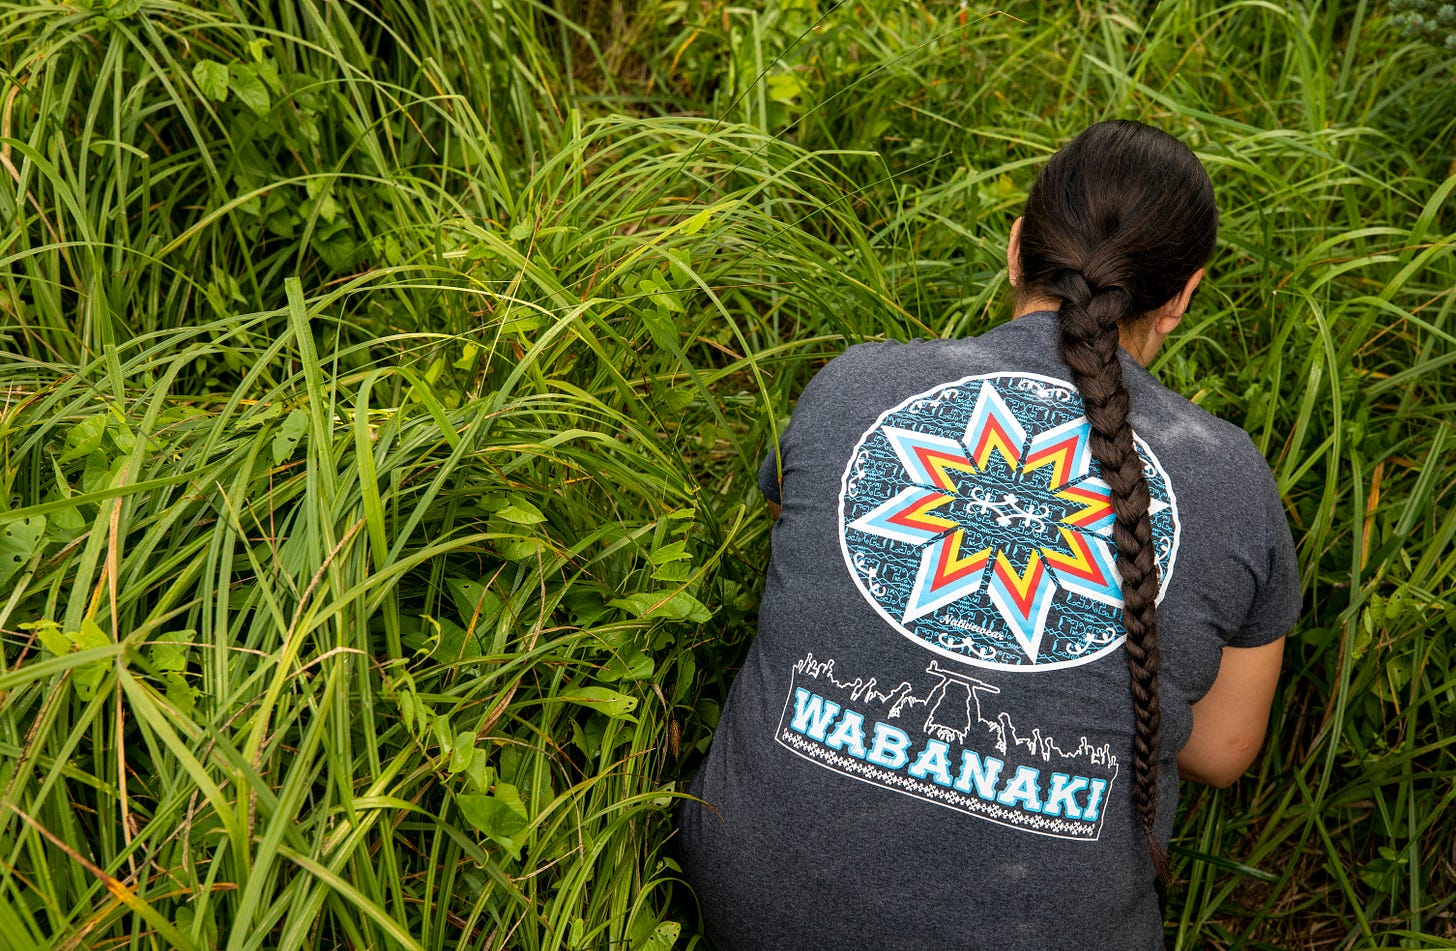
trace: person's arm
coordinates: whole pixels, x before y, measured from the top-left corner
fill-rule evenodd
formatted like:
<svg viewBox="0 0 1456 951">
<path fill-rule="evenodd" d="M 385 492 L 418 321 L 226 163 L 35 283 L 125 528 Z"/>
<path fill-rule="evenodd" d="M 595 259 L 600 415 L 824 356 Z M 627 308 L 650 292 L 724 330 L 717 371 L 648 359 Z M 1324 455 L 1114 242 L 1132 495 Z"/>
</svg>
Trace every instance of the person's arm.
<svg viewBox="0 0 1456 951">
<path fill-rule="evenodd" d="M 782 509 L 780 504 L 769 500 L 767 503 L 772 519 L 776 521 L 780 516 Z"/>
<path fill-rule="evenodd" d="M 1233 784 L 1253 762 L 1263 742 L 1282 659 L 1284 637 L 1270 643 L 1250 648 L 1224 647 L 1219 671 L 1212 687 L 1192 708 L 1193 728 L 1189 741 L 1177 756 L 1178 771 L 1183 778 L 1222 788 Z"/>
</svg>

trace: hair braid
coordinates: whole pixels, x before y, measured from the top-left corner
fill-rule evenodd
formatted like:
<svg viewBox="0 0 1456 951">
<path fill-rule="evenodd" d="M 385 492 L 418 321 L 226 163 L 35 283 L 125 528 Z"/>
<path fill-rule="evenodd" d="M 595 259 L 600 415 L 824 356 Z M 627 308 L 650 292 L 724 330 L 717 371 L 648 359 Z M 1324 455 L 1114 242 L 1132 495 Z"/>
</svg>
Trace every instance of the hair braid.
<svg viewBox="0 0 1456 951">
<path fill-rule="evenodd" d="M 1132 316 L 1132 296 L 1118 286 L 1093 289 L 1081 272 L 1065 271 L 1055 275 L 1046 288 L 1061 297 L 1059 350 L 1082 396 L 1090 429 L 1089 448 L 1101 467 L 1115 515 L 1113 531 L 1122 590 L 1125 645 L 1136 718 L 1134 745 L 1135 806 L 1147 837 L 1153 864 L 1160 880 L 1168 876 L 1166 855 L 1154 832 L 1158 794 L 1160 714 L 1158 683 L 1160 656 L 1157 641 L 1155 607 L 1159 584 L 1152 541 L 1149 491 L 1129 420 L 1130 400 L 1118 358 L 1120 323 Z"/>
<path fill-rule="evenodd" d="M 1126 653 L 1135 715 L 1133 800 L 1159 880 L 1167 880 L 1167 860 L 1156 836 L 1160 720 L 1156 602 L 1160 585 L 1152 539 L 1149 491 L 1129 421 L 1130 400 L 1118 356 L 1121 327 L 1173 301 L 1212 253 L 1217 233 L 1217 211 L 1209 178 L 1194 154 L 1174 137 L 1136 121 L 1114 120 L 1093 125 L 1051 157 L 1029 192 L 1019 234 L 1020 293 L 1059 301 L 1059 350 L 1083 399 L 1091 433 L 1088 445 L 1110 490 L 1117 569 L 1120 576 Z"/>
</svg>

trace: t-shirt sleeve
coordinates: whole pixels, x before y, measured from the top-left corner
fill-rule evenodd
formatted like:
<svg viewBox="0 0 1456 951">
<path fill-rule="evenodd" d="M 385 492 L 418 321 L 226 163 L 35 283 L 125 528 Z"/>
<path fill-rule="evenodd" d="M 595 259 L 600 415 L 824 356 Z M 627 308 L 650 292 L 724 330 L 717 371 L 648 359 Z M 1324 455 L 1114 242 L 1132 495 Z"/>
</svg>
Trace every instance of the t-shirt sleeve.
<svg viewBox="0 0 1456 951">
<path fill-rule="evenodd" d="M 825 419 L 825 415 L 839 412 L 838 400 L 845 381 L 858 372 L 884 348 L 902 345 L 888 342 L 867 342 L 854 345 L 819 369 L 806 384 L 795 402 L 789 422 L 781 429 L 777 448 L 770 442 L 758 470 L 758 486 L 767 500 L 781 506 L 780 456 L 785 473 L 791 466 L 790 460 L 798 458 L 796 448 L 801 438 L 795 425 L 807 425 L 810 432 Z"/>
<path fill-rule="evenodd" d="M 1284 508 L 1272 476 L 1266 476 L 1265 506 L 1266 516 L 1267 565 L 1263 576 L 1257 580 L 1253 601 L 1241 628 L 1226 642 L 1233 647 L 1255 647 L 1270 643 L 1285 635 L 1291 630 L 1299 615 L 1302 601 L 1296 553 Z"/>
<path fill-rule="evenodd" d="M 801 413 L 813 416 L 819 393 L 826 389 L 833 390 L 832 381 L 848 362 L 846 358 L 850 353 L 868 345 L 860 344 L 846 352 L 819 369 L 807 383 L 795 402 L 793 413 L 788 424 L 779 431 L 779 439 L 777 447 L 770 441 L 758 470 L 758 485 L 763 495 L 769 502 L 781 505 L 780 459 L 781 455 L 786 466 L 791 446 L 794 441 L 794 420 L 799 419 Z"/>
</svg>

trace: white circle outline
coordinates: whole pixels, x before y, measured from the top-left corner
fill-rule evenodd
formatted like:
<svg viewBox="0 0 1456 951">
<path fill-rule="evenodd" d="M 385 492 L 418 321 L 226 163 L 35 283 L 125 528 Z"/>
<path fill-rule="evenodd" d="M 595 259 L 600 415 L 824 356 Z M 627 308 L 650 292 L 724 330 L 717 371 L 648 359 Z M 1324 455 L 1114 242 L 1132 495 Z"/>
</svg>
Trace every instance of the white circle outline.
<svg viewBox="0 0 1456 951">
<path fill-rule="evenodd" d="M 887 613 L 879 602 L 865 587 L 854 567 L 846 538 L 845 505 L 849 479 L 855 463 L 867 440 L 881 429 L 888 417 L 903 410 L 916 400 L 932 399 L 937 393 L 974 382 L 1010 378 L 1030 379 L 1058 386 L 1081 397 L 1073 383 L 1041 374 L 1012 371 L 972 375 L 938 385 L 929 390 L 915 394 L 883 412 L 863 433 L 849 456 L 841 480 L 838 504 L 838 535 L 845 566 L 857 589 L 875 611 L 893 628 L 919 646 L 952 660 L 982 668 L 1028 673 L 1079 666 L 1100 659 L 1116 650 L 1126 639 L 1125 632 L 1096 652 L 1075 659 L 1048 663 L 1016 664 L 989 661 L 939 647 L 909 630 Z M 1167 493 L 1173 526 L 1172 545 L 1166 569 L 1162 573 L 1155 606 L 1163 601 L 1173 574 L 1181 532 L 1177 501 L 1171 478 L 1149 445 L 1134 431 L 1135 449 L 1160 475 Z"/>
</svg>

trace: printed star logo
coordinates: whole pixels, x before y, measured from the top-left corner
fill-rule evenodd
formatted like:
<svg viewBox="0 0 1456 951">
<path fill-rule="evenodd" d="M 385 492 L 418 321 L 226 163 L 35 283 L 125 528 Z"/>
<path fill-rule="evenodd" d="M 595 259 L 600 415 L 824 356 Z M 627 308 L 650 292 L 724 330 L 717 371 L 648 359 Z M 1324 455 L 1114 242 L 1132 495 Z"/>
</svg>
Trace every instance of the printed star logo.
<svg viewBox="0 0 1456 951">
<path fill-rule="evenodd" d="M 918 564 L 900 622 L 905 625 L 982 593 L 1030 661 L 1037 662 L 1049 613 L 1059 590 L 1119 609 L 1122 603 L 1111 531 L 1114 518 L 1108 485 L 1092 473 L 1094 461 L 1089 448 L 1090 426 L 1083 415 L 1041 431 L 1028 431 L 989 381 L 983 381 L 964 432 L 958 439 L 886 424 L 881 430 L 901 468 L 897 493 L 850 523 L 850 527 L 918 550 Z M 1168 504 L 1155 498 L 1149 512 L 1155 515 Z"/>
</svg>

